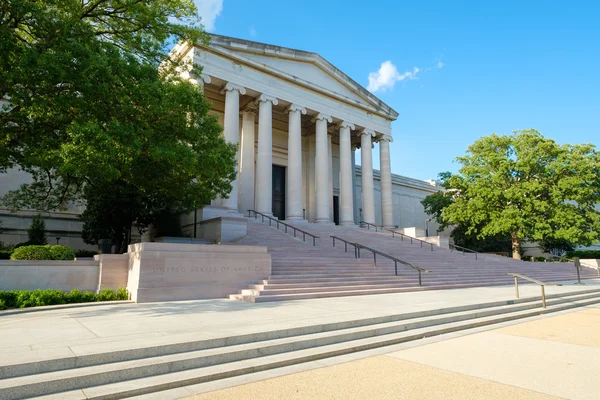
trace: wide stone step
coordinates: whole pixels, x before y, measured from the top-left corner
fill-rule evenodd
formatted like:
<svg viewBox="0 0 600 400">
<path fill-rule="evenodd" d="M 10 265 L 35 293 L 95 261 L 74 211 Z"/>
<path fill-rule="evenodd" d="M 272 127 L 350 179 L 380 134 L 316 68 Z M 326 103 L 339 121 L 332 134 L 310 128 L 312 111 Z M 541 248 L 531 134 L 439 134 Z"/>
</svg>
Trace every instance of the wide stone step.
<svg viewBox="0 0 600 400">
<path fill-rule="evenodd" d="M 354 281 L 350 280 L 344 280 L 338 281 L 297 283 L 285 284 L 269 283 L 254 285 L 250 285 L 250 289 L 260 290 L 283 289 L 289 289 L 309 287 L 311 288 L 320 287 L 337 287 L 351 285 L 381 285 L 395 282 L 398 283 L 405 283 L 410 281 L 404 278 L 397 278 L 395 279 L 367 280 L 363 279 Z"/>
<path fill-rule="evenodd" d="M 272 288 L 270 284 L 264 289 L 243 289 L 241 292 L 242 295 L 252 295 L 256 296 L 273 295 L 286 294 L 307 293 L 332 292 L 354 290 L 368 290 L 373 289 L 396 288 L 414 287 L 414 284 L 410 282 L 384 283 L 367 285 L 361 284 L 352 284 L 346 281 L 345 286 L 306 287 L 292 288 Z"/>
<path fill-rule="evenodd" d="M 466 306 L 460 311 L 444 312 L 440 310 L 417 313 L 411 319 L 405 316 L 392 316 L 342 323 L 332 326 L 315 326 L 288 332 L 288 336 L 256 342 L 138 359 L 11 378 L 0 381 L 0 398 L 14 399 L 55 393 L 51 398 L 59 399 L 75 389 L 82 389 L 81 393 L 71 392 L 73 398 L 103 400 L 124 398 L 286 366 L 420 339 L 433 336 L 584 306 L 600 302 L 600 294 L 596 293 L 564 295 L 560 297 L 549 297 L 547 309 L 540 309 L 539 299 L 530 299 L 507 305 L 481 306 Z M 310 334 L 311 329 L 322 329 Z"/>
</svg>

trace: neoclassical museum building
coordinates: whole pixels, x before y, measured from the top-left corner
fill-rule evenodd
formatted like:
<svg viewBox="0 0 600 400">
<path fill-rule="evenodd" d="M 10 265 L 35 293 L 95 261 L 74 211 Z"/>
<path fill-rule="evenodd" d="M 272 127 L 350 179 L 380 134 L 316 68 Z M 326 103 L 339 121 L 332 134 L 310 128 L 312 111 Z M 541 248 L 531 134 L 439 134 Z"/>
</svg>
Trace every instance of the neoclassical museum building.
<svg viewBox="0 0 600 400">
<path fill-rule="evenodd" d="M 210 45 L 178 45 L 171 51 L 203 67 L 202 76 L 189 78 L 203 86 L 205 95 L 213 105 L 212 110 L 222 124 L 224 139 L 239 145 L 237 178 L 229 197 L 215 200 L 201 211 L 203 220 L 219 215 L 246 214 L 246 210 L 254 210 L 290 221 L 350 225 L 363 221 L 388 226 L 424 228 L 427 217 L 420 202 L 426 196 L 439 190 L 436 182 L 413 179 L 391 173 L 390 146 L 394 144 L 391 123 L 398 117 L 398 113 L 318 54 L 212 34 Z M 60 236 L 60 243 L 77 248 L 85 248 L 80 238 L 81 223 L 77 218 L 78 208 L 65 212 L 48 214 L 47 225 L 49 241 Z M 3 223 L 0 239 L 6 243 L 15 243 L 26 240 L 26 230 L 33 212 L 0 210 L 0 219 Z M 0 176 L 0 196 L 29 179 L 23 172 L 13 170 Z M 379 152 L 379 165 L 373 164 L 373 152 Z M 356 149 L 360 149 L 360 166 L 356 165 Z M 435 234 L 437 227 L 432 221 L 428 229 Z"/>
<path fill-rule="evenodd" d="M 421 181 L 392 174 L 390 163 L 390 147 L 393 141 L 391 123 L 398 117 L 398 113 L 318 54 L 223 36 L 213 35 L 209 46 L 180 45 L 172 51 L 203 67 L 203 75 L 194 79 L 204 90 L 224 128 L 224 137 L 230 142 L 239 144 L 238 175 L 229 198 L 216 200 L 204 210 L 204 218 L 226 211 L 244 213 L 249 209 L 287 220 L 348 225 L 363 221 L 391 227 L 422 227 L 426 218 L 419 200 L 439 189 L 434 181 Z M 373 165 L 372 152 L 379 151 L 379 165 Z M 360 149 L 360 167 L 356 165 L 355 149 Z"/>
</svg>

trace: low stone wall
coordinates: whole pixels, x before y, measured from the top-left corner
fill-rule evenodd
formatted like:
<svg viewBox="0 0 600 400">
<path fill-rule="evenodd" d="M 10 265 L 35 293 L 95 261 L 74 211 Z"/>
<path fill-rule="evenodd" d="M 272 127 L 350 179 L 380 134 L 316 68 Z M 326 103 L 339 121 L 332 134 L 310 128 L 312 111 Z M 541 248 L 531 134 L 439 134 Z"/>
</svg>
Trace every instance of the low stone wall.
<svg viewBox="0 0 600 400">
<path fill-rule="evenodd" d="M 96 292 L 98 286 L 99 266 L 98 261 L 92 260 L 62 261 L 46 260 L 48 261 L 24 261 L 0 260 L 0 290 L 24 290 L 47 289 L 57 289 L 65 291 L 69 291 L 75 289 L 86 291 Z"/>
<path fill-rule="evenodd" d="M 110 289 L 115 290 L 127 286 L 129 263 L 129 254 L 103 254 L 94 256 L 94 260 L 99 261 L 99 269 L 97 290 Z"/>
<path fill-rule="evenodd" d="M 600 270 L 600 259 L 580 259 L 580 263 L 582 267 L 592 268 L 593 269 Z"/>
<path fill-rule="evenodd" d="M 129 270 L 127 287 L 132 299 L 137 302 L 223 298 L 235 293 L 251 284 L 268 277 L 271 273 L 271 258 L 265 246 L 241 246 L 180 244 L 166 243 L 140 243 L 129 246 Z"/>
<path fill-rule="evenodd" d="M 431 236 L 427 237 L 423 236 L 424 237 L 417 237 L 417 239 L 430 243 L 436 246 L 444 248 L 449 249 L 449 239 L 448 237 L 440 236 Z"/>
</svg>

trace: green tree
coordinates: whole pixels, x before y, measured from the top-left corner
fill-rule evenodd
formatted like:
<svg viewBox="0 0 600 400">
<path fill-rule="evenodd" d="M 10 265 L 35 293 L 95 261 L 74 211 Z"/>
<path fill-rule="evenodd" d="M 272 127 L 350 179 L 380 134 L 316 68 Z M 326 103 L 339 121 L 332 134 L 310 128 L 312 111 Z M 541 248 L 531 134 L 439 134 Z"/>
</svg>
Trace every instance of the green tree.
<svg viewBox="0 0 600 400">
<path fill-rule="evenodd" d="M 46 229 L 45 222 L 41 217 L 42 216 L 38 215 L 33 218 L 29 227 L 27 231 L 28 237 L 27 245 L 47 245 Z"/>
<path fill-rule="evenodd" d="M 469 147 L 466 155 L 456 159 L 461 165 L 459 172 L 446 180 L 448 190 L 452 192 L 453 203 L 443 209 L 442 218 L 447 223 L 465 227 L 467 235 L 474 235 L 479 239 L 497 235 L 510 236 L 514 259 L 521 259 L 520 244 L 525 240 L 539 241 L 546 240 L 564 240 L 577 245 L 588 245 L 599 239 L 600 213 L 594 207 L 600 200 L 600 156 L 592 144 L 570 145 L 560 145 L 534 130 L 525 130 L 506 136 L 493 135 L 481 138 Z"/>
<path fill-rule="evenodd" d="M 143 230 L 146 214 L 154 213 L 156 205 L 173 200 L 182 211 L 207 204 L 218 195 L 225 195 L 231 190 L 236 146 L 228 145 L 220 135 L 221 129 L 214 117 L 207 115 L 210 108 L 201 88 L 182 78 L 181 71 L 199 75 L 200 70 L 185 60 L 174 58 L 166 51 L 175 40 L 183 44 L 208 39 L 199 25 L 199 18 L 191 0 L 155 0 L 142 2 L 129 0 L 96 0 L 92 1 L 60 0 L 38 1 L 16 0 L 0 3 L 0 97 L 11 100 L 0 113 L 0 170 L 17 165 L 33 175 L 33 182 L 7 194 L 2 203 L 13 209 L 27 208 L 41 210 L 61 209 L 76 201 L 93 204 L 99 198 L 114 199 L 116 204 L 107 203 L 105 210 L 114 212 L 123 190 L 136 194 L 131 197 L 152 208 L 144 211 L 135 202 L 127 209 L 139 212 L 121 221 L 127 227 L 135 220 Z M 115 189 L 116 196 L 104 192 Z"/>
<path fill-rule="evenodd" d="M 84 221 L 82 236 L 85 242 L 89 244 L 97 244 L 103 239 L 110 239 L 115 246 L 115 253 L 126 253 L 133 227 L 142 235 L 148 227 L 161 219 L 163 215 L 170 212 L 177 213 L 188 210 L 186 206 L 179 198 L 169 196 L 161 198 L 155 195 L 148 195 L 136 187 L 120 181 L 110 181 L 94 186 L 87 186 L 84 190 L 84 196 L 86 200 L 86 207 L 80 218 Z"/>
<path fill-rule="evenodd" d="M 167 53 L 168 45 L 178 40 L 184 43 L 207 39 L 201 28 L 193 2 L 189 0 L 155 0 L 143 2 L 128 0 L 97 0 L 93 1 L 61 0 L 36 1 L 17 0 L 0 3 L 0 97 L 10 100 L 0 112 L 0 170 L 17 165 L 33 175 L 34 181 L 6 197 L 4 203 L 13 208 L 31 208 L 42 210 L 64 208 L 81 193 L 85 185 L 112 180 L 125 182 L 149 193 L 169 191 L 181 192 L 190 189 L 206 201 L 229 192 L 232 173 L 234 148 L 225 144 L 219 135 L 220 129 L 215 119 L 206 115 L 210 107 L 199 87 L 181 78 L 179 72 L 199 73 L 199 69 Z M 167 170 L 156 170 L 167 165 Z"/>
</svg>

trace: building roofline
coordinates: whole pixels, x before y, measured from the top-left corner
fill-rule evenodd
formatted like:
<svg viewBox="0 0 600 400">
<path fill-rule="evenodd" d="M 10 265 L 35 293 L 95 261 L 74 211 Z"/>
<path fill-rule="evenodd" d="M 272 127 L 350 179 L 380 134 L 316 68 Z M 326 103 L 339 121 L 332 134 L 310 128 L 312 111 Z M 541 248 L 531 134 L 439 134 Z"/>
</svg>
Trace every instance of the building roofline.
<svg viewBox="0 0 600 400">
<path fill-rule="evenodd" d="M 380 108 L 394 120 L 400 115 L 397 112 L 384 102 L 317 53 L 284 47 L 258 42 L 221 35 L 210 34 L 211 40 L 210 44 L 219 45 L 232 48 L 236 48 L 245 52 L 249 52 L 268 55 L 297 60 L 303 60 L 314 64 L 333 75 L 373 103 L 372 104 Z"/>
</svg>

